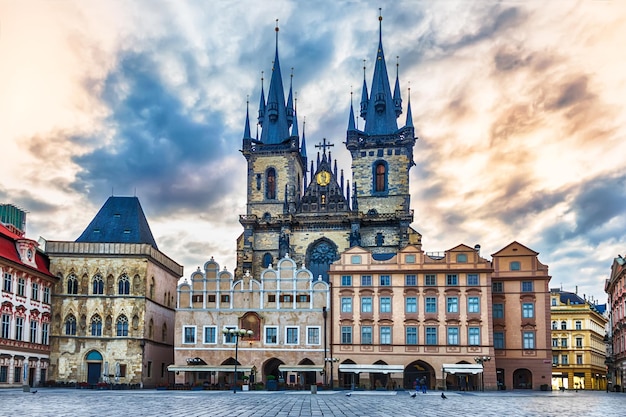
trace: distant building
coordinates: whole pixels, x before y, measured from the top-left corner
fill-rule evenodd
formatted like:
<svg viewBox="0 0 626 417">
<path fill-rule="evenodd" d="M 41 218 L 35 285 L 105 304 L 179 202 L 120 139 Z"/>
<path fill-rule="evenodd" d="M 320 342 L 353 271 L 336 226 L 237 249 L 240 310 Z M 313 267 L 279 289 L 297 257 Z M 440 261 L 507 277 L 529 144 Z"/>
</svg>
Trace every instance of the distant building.
<svg viewBox="0 0 626 417">
<path fill-rule="evenodd" d="M 51 301 L 52 289 L 58 279 L 49 272 L 49 258 L 39 250 L 37 242 L 15 233 L 0 223 L 0 277 L 2 281 L 2 291 L 0 295 L 0 387 L 12 387 L 25 385 L 36 386 L 44 383 L 48 377 L 50 350 L 49 341 L 51 321 Z"/>
<path fill-rule="evenodd" d="M 493 340 L 495 354 L 498 385 L 507 389 L 549 389 L 552 371 L 551 360 L 552 350 L 550 344 L 550 302 L 548 266 L 541 263 L 538 258 L 538 253 L 517 242 L 513 242 L 492 255 L 493 274 L 491 278 L 492 294 Z"/>
<path fill-rule="evenodd" d="M 50 378 L 58 382 L 94 385 L 101 383 L 127 384 L 148 387 L 168 383 L 167 366 L 173 362 L 176 285 L 183 272 L 181 266 L 159 251 L 138 199 L 134 197 L 110 197 L 86 229 L 76 241 L 48 241 L 45 247 L 51 261 L 50 271 L 60 279 L 53 296 L 54 325 L 51 331 L 51 353 Z"/>
<path fill-rule="evenodd" d="M 332 342 L 330 352 L 331 357 L 338 359 L 337 374 L 331 375 L 344 388 L 361 387 L 366 389 L 389 388 L 413 389 L 415 381 L 424 378 L 429 389 L 478 390 L 496 390 L 496 364 L 492 338 L 491 311 L 491 263 L 480 256 L 477 249 L 462 244 L 440 254 L 429 254 L 414 246 L 407 246 L 390 259 L 380 260 L 369 251 L 358 247 L 350 249 L 341 254 L 341 259 L 331 266 L 330 274 L 332 286 Z"/>
<path fill-rule="evenodd" d="M 607 357 L 607 364 L 609 379 L 613 389 L 623 391 L 626 375 L 626 265 L 626 259 L 619 254 L 613 261 L 611 268 L 611 273 L 609 278 L 605 284 L 605 291 L 608 295 L 609 310 L 609 321 L 610 327 L 608 333 L 608 340 L 612 348 Z"/>
<path fill-rule="evenodd" d="M 26 219 L 27 214 L 26 211 L 21 209 L 14 205 L 10 204 L 0 204 L 0 224 L 4 225 L 8 229 L 19 236 L 24 236 L 25 233 Z"/>
<path fill-rule="evenodd" d="M 313 277 L 309 270 L 298 267 L 294 260 L 284 257 L 274 268 L 271 264 L 257 277 L 246 274 L 240 279 L 235 278 L 231 272 L 224 270 L 220 271 L 219 265 L 212 259 L 178 286 L 175 347 L 175 364 L 168 369 L 176 374 L 176 383 L 190 385 L 204 385 L 219 388 L 233 388 L 235 368 L 237 364 L 237 384 L 243 385 L 245 375 L 247 382 L 257 383 L 261 382 L 271 389 L 272 381 L 293 386 L 308 387 L 322 381 L 327 333 L 324 327 L 324 312 L 329 305 L 329 283 Z M 238 341 L 237 337 L 223 332 L 230 329 L 252 331 Z"/>
<path fill-rule="evenodd" d="M 574 293 L 562 291 L 556 288 L 550 290 L 551 306 L 552 362 L 552 389 L 578 389 L 605 390 L 607 386 L 606 364 L 605 327 L 607 320 L 603 314 L 606 306 L 593 304 Z"/>
</svg>

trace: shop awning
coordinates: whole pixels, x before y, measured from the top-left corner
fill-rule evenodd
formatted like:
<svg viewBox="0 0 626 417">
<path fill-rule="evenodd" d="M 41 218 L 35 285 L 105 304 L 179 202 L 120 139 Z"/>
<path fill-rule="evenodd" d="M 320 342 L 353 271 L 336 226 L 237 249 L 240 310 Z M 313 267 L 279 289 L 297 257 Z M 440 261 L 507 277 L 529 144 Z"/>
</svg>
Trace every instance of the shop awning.
<svg viewBox="0 0 626 417">
<path fill-rule="evenodd" d="M 404 365 L 385 365 L 373 364 L 369 365 L 351 364 L 339 364 L 339 372 L 352 373 L 358 374 L 361 373 L 381 373 L 385 374 L 394 373 L 404 373 Z"/>
<path fill-rule="evenodd" d="M 235 372 L 234 365 L 168 365 L 168 371 L 173 372 Z M 247 366 L 237 365 L 237 372 L 251 372 L 252 368 L 251 366 Z"/>
<path fill-rule="evenodd" d="M 452 374 L 477 374 L 483 372 L 483 368 L 481 364 L 443 364 L 443 371 Z"/>
<path fill-rule="evenodd" d="M 279 365 L 279 371 L 284 372 L 309 372 L 313 371 L 316 372 L 323 371 L 324 369 L 322 365 Z"/>
</svg>

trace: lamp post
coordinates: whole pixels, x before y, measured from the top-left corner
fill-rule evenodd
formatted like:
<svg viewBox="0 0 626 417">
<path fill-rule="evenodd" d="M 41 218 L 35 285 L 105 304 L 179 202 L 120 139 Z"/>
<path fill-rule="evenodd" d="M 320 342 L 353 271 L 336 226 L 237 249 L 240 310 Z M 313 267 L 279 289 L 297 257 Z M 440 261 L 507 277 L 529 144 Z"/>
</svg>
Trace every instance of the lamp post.
<svg viewBox="0 0 626 417">
<path fill-rule="evenodd" d="M 229 329 L 225 328 L 222 331 L 225 336 L 228 335 L 235 338 L 235 357 L 234 374 L 233 393 L 236 393 L 237 385 L 237 375 L 238 353 L 238 343 L 240 338 L 252 337 L 253 333 L 253 330 L 240 329 L 238 330 L 233 328 Z"/>
<path fill-rule="evenodd" d="M 476 363 L 481 365 L 482 369 L 480 380 L 481 380 L 481 391 L 484 391 L 484 362 L 487 362 L 491 360 L 491 357 L 487 356 L 483 356 L 481 357 L 475 357 L 474 359 Z"/>
<path fill-rule="evenodd" d="M 329 357 L 324 359 L 325 361 L 330 363 L 330 388 L 332 391 L 333 387 L 333 363 L 335 363 L 339 361 L 339 358 Z"/>
</svg>

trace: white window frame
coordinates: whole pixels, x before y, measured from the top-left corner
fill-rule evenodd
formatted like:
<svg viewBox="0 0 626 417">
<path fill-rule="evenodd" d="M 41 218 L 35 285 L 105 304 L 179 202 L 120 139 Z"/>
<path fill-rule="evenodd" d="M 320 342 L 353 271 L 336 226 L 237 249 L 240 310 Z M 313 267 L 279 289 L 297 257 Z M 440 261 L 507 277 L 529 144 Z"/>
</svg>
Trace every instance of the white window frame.
<svg viewBox="0 0 626 417">
<path fill-rule="evenodd" d="M 203 326 L 202 343 L 203 344 L 217 345 L 218 334 L 218 331 L 217 326 Z M 207 329 L 214 329 L 214 340 L 213 342 L 207 341 L 206 336 Z"/>
<path fill-rule="evenodd" d="M 306 326 L 306 345 L 321 345 L 321 327 L 319 326 Z M 312 330 L 316 330 L 317 332 L 317 343 L 315 343 L 311 342 L 310 337 L 310 331 Z"/>
<path fill-rule="evenodd" d="M 300 344 L 299 339 L 300 334 L 299 333 L 300 327 L 298 326 L 286 326 L 285 329 L 285 345 L 295 346 Z M 297 340 L 294 342 L 290 342 L 289 339 L 289 331 L 295 329 L 296 331 L 296 336 Z"/>
<path fill-rule="evenodd" d="M 182 330 L 182 344 L 185 345 L 191 345 L 196 343 L 197 337 L 197 326 L 185 325 Z M 193 342 L 187 342 L 186 339 L 186 329 L 193 329 Z"/>
<path fill-rule="evenodd" d="M 278 326 L 266 326 L 264 327 L 263 336 L 263 343 L 266 345 L 278 345 L 280 341 L 279 333 L 279 329 Z M 276 340 L 274 343 L 270 342 L 267 341 L 268 333 L 267 333 L 269 329 L 271 329 L 275 330 L 275 334 Z"/>
</svg>

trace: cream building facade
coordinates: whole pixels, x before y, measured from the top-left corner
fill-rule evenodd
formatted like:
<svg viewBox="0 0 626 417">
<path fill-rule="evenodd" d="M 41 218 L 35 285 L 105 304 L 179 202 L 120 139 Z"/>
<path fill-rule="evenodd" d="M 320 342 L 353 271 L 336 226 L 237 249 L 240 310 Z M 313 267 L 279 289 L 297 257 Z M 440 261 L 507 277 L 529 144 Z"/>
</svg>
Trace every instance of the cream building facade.
<svg viewBox="0 0 626 417">
<path fill-rule="evenodd" d="M 92 386 L 99 384 L 122 384 L 141 387 L 150 387 L 171 382 L 166 367 L 173 362 L 176 285 L 183 272 L 182 267 L 158 250 L 137 197 L 110 197 L 97 215 L 76 242 L 48 241 L 45 247 L 51 262 L 51 272 L 60 279 L 53 295 L 53 325 L 51 333 L 51 351 L 50 378 L 60 383 L 74 383 Z"/>
<path fill-rule="evenodd" d="M 551 322 L 552 344 L 552 389 L 576 389 L 603 390 L 607 389 L 605 330 L 607 319 L 603 314 L 605 306 L 594 304 L 574 293 L 562 291 L 557 288 L 551 290 Z"/>
<path fill-rule="evenodd" d="M 277 388 L 274 384 L 284 384 L 296 387 L 308 387 L 323 381 L 326 335 L 324 313 L 329 305 L 329 284 L 319 278 L 315 279 L 309 270 L 297 266 L 295 260 L 285 257 L 264 270 L 258 278 L 247 273 L 241 278 L 235 278 L 232 273 L 220 267 L 212 258 L 178 286 L 176 320 L 175 351 L 175 364 L 168 369 L 175 373 L 175 383 L 189 386 L 200 385 L 221 389 L 261 384 L 270 389 Z M 252 331 L 244 337 L 235 337 L 223 334 L 223 330 Z M 237 379 L 235 382 L 235 363 L 237 367 Z"/>
</svg>

